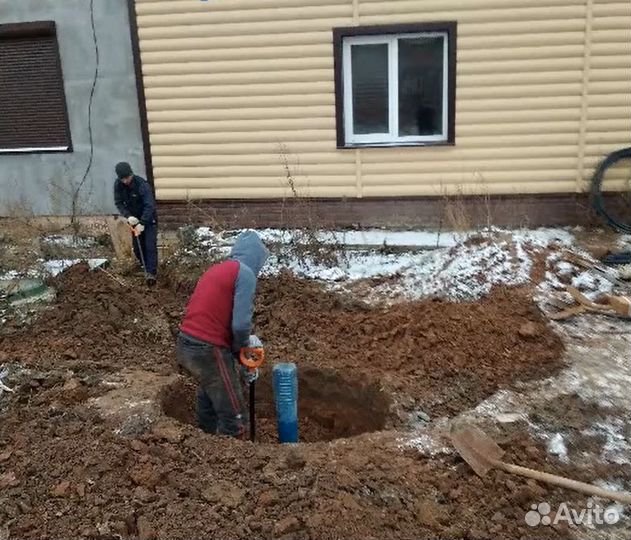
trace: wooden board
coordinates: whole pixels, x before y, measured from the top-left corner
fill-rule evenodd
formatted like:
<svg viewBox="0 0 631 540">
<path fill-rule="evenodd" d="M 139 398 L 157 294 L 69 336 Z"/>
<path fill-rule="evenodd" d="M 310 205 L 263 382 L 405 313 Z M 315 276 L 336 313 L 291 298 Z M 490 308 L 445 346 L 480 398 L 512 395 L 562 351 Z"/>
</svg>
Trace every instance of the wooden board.
<svg viewBox="0 0 631 540">
<path fill-rule="evenodd" d="M 107 219 L 107 222 L 117 260 L 125 260 L 131 258 L 133 254 L 131 233 L 125 219 L 112 217 Z"/>
</svg>

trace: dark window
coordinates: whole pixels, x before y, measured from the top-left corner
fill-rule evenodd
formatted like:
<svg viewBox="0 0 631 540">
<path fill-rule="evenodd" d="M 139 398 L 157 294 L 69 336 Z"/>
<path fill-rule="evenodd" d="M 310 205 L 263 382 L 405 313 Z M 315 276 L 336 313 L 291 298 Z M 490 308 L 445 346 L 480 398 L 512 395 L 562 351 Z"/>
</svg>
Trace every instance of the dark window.
<svg viewBox="0 0 631 540">
<path fill-rule="evenodd" d="M 52 21 L 0 25 L 0 153 L 17 152 L 72 151 L 63 82 L 55 25 Z"/>
<path fill-rule="evenodd" d="M 339 147 L 453 144 L 455 137 L 455 75 L 456 53 L 456 22 L 340 28 L 334 29 L 337 141 Z"/>
</svg>

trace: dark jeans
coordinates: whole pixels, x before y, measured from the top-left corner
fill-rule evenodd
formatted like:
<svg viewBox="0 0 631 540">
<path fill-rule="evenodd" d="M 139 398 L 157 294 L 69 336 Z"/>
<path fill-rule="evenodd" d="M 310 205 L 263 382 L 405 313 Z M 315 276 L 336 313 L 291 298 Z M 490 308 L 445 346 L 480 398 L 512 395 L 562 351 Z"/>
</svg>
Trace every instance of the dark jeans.
<svg viewBox="0 0 631 540">
<path fill-rule="evenodd" d="M 197 395 L 197 416 L 198 426 L 205 432 L 244 438 L 248 421 L 248 414 L 247 409 L 244 405 L 242 385 L 236 361 L 229 350 L 217 347 L 180 332 L 177 339 L 177 363 L 192 375 L 199 384 Z"/>
<path fill-rule="evenodd" d="M 139 242 L 132 236 L 132 241 L 134 253 L 138 261 L 142 263 L 139 250 L 139 243 L 143 253 L 147 273 L 156 276 L 157 274 L 158 255 L 157 246 L 157 223 L 154 222 L 146 225 L 144 231 L 137 237 Z"/>
</svg>

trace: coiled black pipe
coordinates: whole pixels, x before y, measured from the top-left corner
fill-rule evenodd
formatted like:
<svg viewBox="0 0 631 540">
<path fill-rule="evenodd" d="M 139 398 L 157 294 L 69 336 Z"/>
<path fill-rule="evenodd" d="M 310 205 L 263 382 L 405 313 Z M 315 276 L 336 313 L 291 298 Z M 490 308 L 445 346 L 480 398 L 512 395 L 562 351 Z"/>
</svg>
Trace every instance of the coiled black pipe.
<svg viewBox="0 0 631 540">
<path fill-rule="evenodd" d="M 623 159 L 631 158 L 631 147 L 627 147 L 611 153 L 601 162 L 595 171 L 591 183 L 591 202 L 594 209 L 599 216 L 612 228 L 627 234 L 631 234 L 631 225 L 617 221 L 606 212 L 602 190 L 602 182 L 604 175 L 607 170 L 618 162 Z"/>
</svg>

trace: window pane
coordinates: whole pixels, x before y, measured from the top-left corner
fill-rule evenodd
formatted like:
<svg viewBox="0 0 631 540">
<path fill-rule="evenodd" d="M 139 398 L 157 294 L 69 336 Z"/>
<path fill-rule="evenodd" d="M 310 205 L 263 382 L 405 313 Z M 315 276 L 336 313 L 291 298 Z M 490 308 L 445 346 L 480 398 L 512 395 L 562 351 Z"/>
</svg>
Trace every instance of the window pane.
<svg viewBox="0 0 631 540">
<path fill-rule="evenodd" d="M 399 39 L 398 44 L 399 66 L 399 136 L 437 135 L 442 133 L 443 111 L 443 53 L 444 41 L 443 37 L 422 37 L 410 39 Z"/>
<path fill-rule="evenodd" d="M 369 45 L 353 45 L 351 49 L 352 71 L 353 123 L 354 134 L 389 133 L 388 80 L 388 44 L 371 44 Z"/>
</svg>

